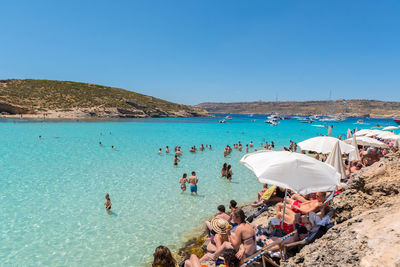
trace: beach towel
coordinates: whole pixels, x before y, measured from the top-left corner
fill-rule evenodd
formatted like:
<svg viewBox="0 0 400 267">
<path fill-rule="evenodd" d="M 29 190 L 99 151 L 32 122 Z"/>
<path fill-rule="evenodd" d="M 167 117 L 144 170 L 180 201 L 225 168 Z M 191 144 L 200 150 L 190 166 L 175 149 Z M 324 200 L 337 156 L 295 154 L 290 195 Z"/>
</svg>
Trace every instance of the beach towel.
<svg viewBox="0 0 400 267">
<path fill-rule="evenodd" d="M 272 196 L 275 191 L 277 186 L 272 186 L 266 190 L 262 196 L 261 199 L 265 200 L 269 200 L 271 196 Z"/>
</svg>

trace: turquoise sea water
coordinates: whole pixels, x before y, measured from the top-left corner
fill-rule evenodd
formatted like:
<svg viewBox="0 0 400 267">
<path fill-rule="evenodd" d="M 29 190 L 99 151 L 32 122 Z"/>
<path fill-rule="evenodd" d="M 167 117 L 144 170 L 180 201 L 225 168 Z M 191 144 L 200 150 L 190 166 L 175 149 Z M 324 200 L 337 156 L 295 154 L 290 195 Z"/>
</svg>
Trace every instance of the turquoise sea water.
<svg viewBox="0 0 400 267">
<path fill-rule="evenodd" d="M 184 239 L 207 218 L 216 212 L 218 204 L 228 204 L 231 199 L 241 202 L 253 200 L 261 186 L 258 181 L 239 161 L 245 152 L 234 151 L 228 158 L 223 158 L 223 149 L 226 144 L 231 145 L 240 141 L 245 145 L 251 141 L 260 149 L 260 142 L 274 140 L 277 151 L 288 145 L 289 140 L 300 141 L 319 134 L 326 134 L 327 129 L 316 127 L 293 120 L 285 120 L 278 126 L 266 125 L 261 117 L 235 117 L 223 125 L 218 123 L 219 118 L 168 119 L 154 119 L 105 122 L 45 122 L 4 120 L 0 122 L 0 241 L 0 266 L 35 266 L 40 265 L 63 266 L 140 266 L 151 260 L 155 247 L 163 244 L 175 249 L 182 245 Z M 182 195 L 178 181 L 184 172 L 189 173 L 194 170 L 199 177 L 198 196 L 192 196 L 187 192 Z M 390 120 L 368 120 L 366 126 L 355 125 L 356 119 L 334 124 L 333 135 L 345 134 L 348 128 L 368 128 L 378 123 L 384 126 L 395 124 Z M 183 155 L 178 167 L 173 167 L 173 153 L 166 155 L 164 151 L 167 144 L 172 150 L 175 145 L 183 146 Z M 220 169 L 224 161 L 232 165 L 234 173 L 232 183 L 220 178 Z M 193 154 L 187 152 L 192 145 L 212 144 L 213 149 Z M 104 210 L 104 193 L 109 193 L 113 204 L 111 215 Z M 163 149 L 163 155 L 156 154 L 159 148 Z M 99 147 L 99 140 L 105 145 Z M 117 150 L 111 149 L 112 144 Z"/>
</svg>

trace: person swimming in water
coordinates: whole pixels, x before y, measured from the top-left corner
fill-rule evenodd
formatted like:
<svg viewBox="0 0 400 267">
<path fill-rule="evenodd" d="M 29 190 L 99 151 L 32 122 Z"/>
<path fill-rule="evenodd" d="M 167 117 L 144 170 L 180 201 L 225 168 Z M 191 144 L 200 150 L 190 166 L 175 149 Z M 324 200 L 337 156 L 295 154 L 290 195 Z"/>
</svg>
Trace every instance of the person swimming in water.
<svg viewBox="0 0 400 267">
<path fill-rule="evenodd" d="M 112 203 L 110 199 L 108 192 L 105 196 L 106 202 L 104 204 L 106 210 L 109 211 L 111 209 Z"/>
<path fill-rule="evenodd" d="M 165 153 L 169 153 L 170 151 L 168 146 L 166 146 L 166 148 Z"/>
<path fill-rule="evenodd" d="M 160 147 L 158 153 L 159 154 L 161 155 L 162 153 L 162 149 Z"/>
<path fill-rule="evenodd" d="M 188 182 L 187 178 L 187 174 L 185 172 L 182 177 L 183 178 L 180 178 L 179 182 L 181 185 L 181 187 L 182 193 L 186 191 L 186 183 Z"/>
<path fill-rule="evenodd" d="M 101 147 L 103 145 L 101 141 L 100 140 L 99 144 Z"/>
</svg>

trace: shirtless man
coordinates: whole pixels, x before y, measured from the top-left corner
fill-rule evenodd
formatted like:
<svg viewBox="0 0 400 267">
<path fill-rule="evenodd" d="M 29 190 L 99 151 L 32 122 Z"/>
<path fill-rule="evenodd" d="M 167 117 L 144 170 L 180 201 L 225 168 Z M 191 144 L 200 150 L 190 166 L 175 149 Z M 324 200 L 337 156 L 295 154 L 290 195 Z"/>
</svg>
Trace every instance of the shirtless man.
<svg viewBox="0 0 400 267">
<path fill-rule="evenodd" d="M 167 145 L 166 148 L 165 153 L 169 153 L 170 151 L 169 147 Z"/>
<path fill-rule="evenodd" d="M 251 140 L 250 145 L 250 147 L 253 147 L 253 142 Z"/>
<path fill-rule="evenodd" d="M 197 196 L 197 186 L 198 180 L 196 176 L 196 174 L 193 170 L 192 174 L 193 175 L 189 177 L 188 181 L 190 185 L 191 195 L 193 195 L 193 193 L 196 193 Z"/>
</svg>

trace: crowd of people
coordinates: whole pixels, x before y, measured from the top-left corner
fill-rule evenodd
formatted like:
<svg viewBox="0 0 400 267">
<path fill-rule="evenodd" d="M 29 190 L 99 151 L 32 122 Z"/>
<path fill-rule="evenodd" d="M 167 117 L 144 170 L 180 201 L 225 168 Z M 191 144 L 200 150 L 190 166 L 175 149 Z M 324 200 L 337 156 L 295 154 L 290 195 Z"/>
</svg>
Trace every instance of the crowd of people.
<svg viewBox="0 0 400 267">
<path fill-rule="evenodd" d="M 239 266 L 252 257 L 259 250 L 267 246 L 271 257 L 279 253 L 283 245 L 303 240 L 320 231 L 325 232 L 333 225 L 331 218 L 334 211 L 331 206 L 331 200 L 345 189 L 345 183 L 335 191 L 331 192 L 319 192 L 305 195 L 301 195 L 281 187 L 264 184 L 262 190 L 257 193 L 257 200 L 250 205 L 257 209 L 247 218 L 244 212 L 233 199 L 229 202 L 230 212 L 226 211 L 225 206 L 220 204 L 217 208 L 218 212 L 212 220 L 205 222 L 205 228 L 209 238 L 205 254 L 200 258 L 194 255 L 182 262 L 180 266 L 201 266 L 203 262 L 214 261 L 216 266 Z M 374 147 L 359 146 L 361 161 L 350 161 L 344 156 L 347 177 L 341 181 L 346 182 L 348 177 L 363 168 L 369 166 L 378 161 L 383 156 L 391 151 L 395 152 L 399 149 L 393 147 L 382 149 Z M 266 221 L 259 225 L 253 223 L 254 219 L 274 205 L 274 214 Z M 232 178 L 232 166 L 224 163 L 221 169 L 221 177 Z M 240 141 L 232 146 L 227 145 L 224 150 L 224 156 L 229 155 L 234 148 L 241 152 L 243 147 Z M 264 150 L 271 150 L 275 146 L 274 142 L 267 142 L 260 145 Z M 297 142 L 290 141 L 289 147 L 283 150 L 297 152 Z M 310 152 L 318 160 L 325 161 L 327 155 Z M 252 148 L 257 151 L 252 141 L 246 146 L 246 153 Z M 170 266 L 168 265 L 157 265 L 156 255 L 153 266 Z M 185 173 L 179 182 L 187 180 Z M 224 260 L 219 260 L 222 255 Z M 281 241 L 275 245 L 277 240 Z"/>
</svg>

